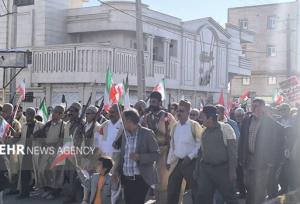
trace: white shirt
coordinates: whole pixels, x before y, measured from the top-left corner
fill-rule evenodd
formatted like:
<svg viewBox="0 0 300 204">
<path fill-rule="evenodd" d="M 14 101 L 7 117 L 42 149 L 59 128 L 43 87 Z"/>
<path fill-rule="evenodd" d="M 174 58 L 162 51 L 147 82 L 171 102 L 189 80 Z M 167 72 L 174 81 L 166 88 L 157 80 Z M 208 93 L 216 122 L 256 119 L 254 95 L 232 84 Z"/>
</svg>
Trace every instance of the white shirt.
<svg viewBox="0 0 300 204">
<path fill-rule="evenodd" d="M 173 152 L 175 157 L 182 159 L 186 157 L 188 155 L 190 159 L 194 159 L 197 155 L 198 151 L 200 147 L 200 141 L 195 141 L 195 140 L 192 134 L 192 124 L 190 120 L 189 120 L 184 124 L 178 123 L 175 128 L 173 139 L 174 141 Z"/>
<path fill-rule="evenodd" d="M 122 125 L 120 120 L 114 124 L 110 121 L 108 122 L 107 133 L 106 138 L 105 135 L 101 135 L 100 138 L 101 138 L 99 142 L 99 147 L 102 152 L 106 155 L 109 156 L 113 156 L 114 151 L 115 152 L 119 152 L 121 150 L 117 150 L 112 146 L 117 136 L 117 134 Z"/>
</svg>

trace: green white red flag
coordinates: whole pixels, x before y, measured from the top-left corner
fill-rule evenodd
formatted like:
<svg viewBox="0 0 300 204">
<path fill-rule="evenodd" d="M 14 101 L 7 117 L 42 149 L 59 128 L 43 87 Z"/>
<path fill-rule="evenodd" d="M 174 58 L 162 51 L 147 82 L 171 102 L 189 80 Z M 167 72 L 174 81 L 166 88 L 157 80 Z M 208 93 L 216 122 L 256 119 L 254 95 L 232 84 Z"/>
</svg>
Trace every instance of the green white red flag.
<svg viewBox="0 0 300 204">
<path fill-rule="evenodd" d="M 49 115 L 46 104 L 45 97 L 39 107 L 39 109 L 37 113 L 39 115 L 43 118 L 43 122 L 45 123 L 48 122 Z"/>
<path fill-rule="evenodd" d="M 0 137 L 1 139 L 5 139 L 7 136 L 7 134 L 9 130 L 11 127 L 11 126 L 1 115 L 0 117 Z"/>
<path fill-rule="evenodd" d="M 161 82 L 154 87 L 152 92 L 158 92 L 160 93 L 162 97 L 162 101 L 164 101 L 166 96 L 165 81 L 165 79 L 162 79 Z"/>
<path fill-rule="evenodd" d="M 107 70 L 106 74 L 106 78 L 104 94 L 104 109 L 107 113 L 109 111 L 111 103 L 110 102 L 110 98 L 109 96 L 111 87 L 113 83 L 112 76 L 112 72 L 109 70 Z"/>
<path fill-rule="evenodd" d="M 67 142 L 67 144 L 66 142 L 62 148 L 59 148 L 58 152 L 56 157 L 51 164 L 50 169 L 51 169 L 57 166 L 65 164 L 65 160 L 69 158 L 75 154 L 73 152 L 74 146 L 73 142 Z"/>
<path fill-rule="evenodd" d="M 247 90 L 246 89 L 240 97 L 240 103 L 241 105 L 245 105 L 247 102 L 249 98 L 249 91 Z"/>
</svg>

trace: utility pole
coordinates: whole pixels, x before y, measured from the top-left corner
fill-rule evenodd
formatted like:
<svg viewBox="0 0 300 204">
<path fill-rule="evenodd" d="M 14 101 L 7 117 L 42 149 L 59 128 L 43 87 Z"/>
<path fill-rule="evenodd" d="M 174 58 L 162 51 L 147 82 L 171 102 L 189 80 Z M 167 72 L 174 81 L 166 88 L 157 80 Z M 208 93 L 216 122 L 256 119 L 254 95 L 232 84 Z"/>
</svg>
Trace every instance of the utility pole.
<svg viewBox="0 0 300 204">
<path fill-rule="evenodd" d="M 286 40 L 287 46 L 287 57 L 286 55 L 287 59 L 286 58 L 287 73 L 288 77 L 292 76 L 291 75 L 291 32 L 292 32 L 290 28 L 290 17 L 288 14 L 287 23 L 287 36 Z"/>
<path fill-rule="evenodd" d="M 146 97 L 145 88 L 145 73 L 144 54 L 144 42 L 143 33 L 142 14 L 142 5 L 141 0 L 136 0 L 136 34 L 137 54 L 137 60 L 136 58 L 137 64 L 137 81 L 138 95 L 138 99 L 143 99 L 144 101 Z"/>
<path fill-rule="evenodd" d="M 17 7 L 15 3 L 15 0 L 9 0 L 10 3 L 8 8 L 12 8 L 12 14 L 10 15 L 11 21 L 11 26 L 10 28 L 11 32 L 10 43 L 10 47 L 11 49 L 15 49 L 17 46 Z M 14 95 L 15 95 L 16 89 L 16 78 L 14 78 L 10 84 L 9 89 L 10 87 L 10 94 L 9 99 L 11 100 Z M 16 68 L 11 68 L 10 71 L 10 79 L 11 79 L 15 76 L 16 72 Z"/>
</svg>

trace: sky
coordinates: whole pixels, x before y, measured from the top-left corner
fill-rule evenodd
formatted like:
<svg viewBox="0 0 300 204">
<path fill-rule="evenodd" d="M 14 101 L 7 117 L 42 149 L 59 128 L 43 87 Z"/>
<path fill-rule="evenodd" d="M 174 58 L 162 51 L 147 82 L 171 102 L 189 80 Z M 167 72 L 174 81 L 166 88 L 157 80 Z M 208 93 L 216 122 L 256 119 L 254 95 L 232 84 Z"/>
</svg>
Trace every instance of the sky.
<svg viewBox="0 0 300 204">
<path fill-rule="evenodd" d="M 254 5 L 275 3 L 286 2 L 290 2 L 294 0 L 142 0 L 143 3 L 149 5 L 151 9 L 180 18 L 183 20 L 191 20 L 206 17 L 212 17 L 223 26 L 227 20 L 227 9 L 233 7 L 237 7 Z M 89 3 L 85 3 L 84 7 L 85 6 L 92 6 L 99 5 L 99 2 L 96 0 L 89 0 Z"/>
</svg>

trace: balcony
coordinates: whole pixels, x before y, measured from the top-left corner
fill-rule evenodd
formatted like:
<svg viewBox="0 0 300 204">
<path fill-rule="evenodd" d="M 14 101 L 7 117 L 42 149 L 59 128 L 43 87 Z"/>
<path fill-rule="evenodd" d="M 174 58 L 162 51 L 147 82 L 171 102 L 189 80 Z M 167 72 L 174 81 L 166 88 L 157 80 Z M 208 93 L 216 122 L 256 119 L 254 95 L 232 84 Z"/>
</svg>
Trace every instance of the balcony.
<svg viewBox="0 0 300 204">
<path fill-rule="evenodd" d="M 127 49 L 109 47 L 97 44 L 77 44 L 75 45 L 59 45 L 33 49 L 33 62 L 32 77 L 33 83 L 104 83 L 106 70 L 111 69 L 114 74 L 114 79 L 116 82 L 120 82 L 125 78 L 128 73 L 129 79 L 134 85 L 137 85 L 136 76 L 137 71 L 136 58 L 136 51 Z M 153 79 L 165 77 L 171 81 L 179 81 L 177 71 L 178 73 L 179 61 L 174 57 L 170 57 L 169 63 L 161 62 L 154 61 L 150 62 L 149 57 L 149 53 L 145 51 L 144 57 L 146 80 L 147 85 L 151 86 L 158 81 Z"/>
<path fill-rule="evenodd" d="M 239 56 L 239 67 L 243 69 L 251 70 L 251 66 L 252 66 L 251 60 L 245 57 L 241 56 Z"/>
</svg>

